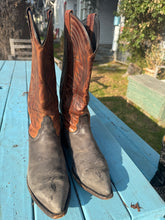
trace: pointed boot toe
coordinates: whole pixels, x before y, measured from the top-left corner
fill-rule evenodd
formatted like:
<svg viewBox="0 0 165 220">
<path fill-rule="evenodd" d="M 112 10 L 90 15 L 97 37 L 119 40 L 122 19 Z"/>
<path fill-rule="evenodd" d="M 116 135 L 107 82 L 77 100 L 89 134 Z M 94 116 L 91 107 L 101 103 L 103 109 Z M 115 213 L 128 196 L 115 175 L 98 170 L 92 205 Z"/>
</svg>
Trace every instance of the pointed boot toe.
<svg viewBox="0 0 165 220">
<path fill-rule="evenodd" d="M 43 120 L 41 127 L 38 134 L 35 138 L 29 137 L 29 162 L 27 180 L 28 187 L 31 195 L 33 199 L 36 203 L 49 217 L 54 218 L 59 218 L 66 214 L 70 195 L 70 185 L 67 173 L 65 161 L 62 148 L 60 142 L 60 138 L 56 134 L 53 125 L 52 120 L 47 115 Z"/>
<path fill-rule="evenodd" d="M 72 133 L 63 128 L 65 130 L 63 131 L 64 139 L 67 141 L 73 161 L 73 167 L 72 169 L 73 175 L 76 180 L 85 190 L 99 198 L 104 199 L 110 199 L 113 195 L 112 191 L 108 165 L 104 157 L 100 151 L 92 135 L 88 121 L 89 117 L 88 115 L 84 115 L 79 118 L 79 122 L 77 126 L 77 131 Z"/>
<path fill-rule="evenodd" d="M 86 189 L 87 191 L 91 191 L 91 193 L 100 198 L 105 199 L 110 199 L 113 195 L 112 191 L 111 186 L 109 175 L 109 174 L 108 170 L 105 170 L 97 168 L 91 168 L 93 169 L 89 169 L 83 172 L 82 173 L 82 177 L 81 179 L 82 183 Z"/>
<path fill-rule="evenodd" d="M 86 163 L 86 166 L 92 166 L 93 168 L 86 169 L 86 170 L 82 168 L 79 168 L 79 172 L 78 170 L 77 173 L 73 167 L 72 173 L 73 171 L 73 175 L 77 182 L 87 191 L 97 197 L 101 199 L 109 199 L 113 197 L 113 191 L 112 193 L 111 183 L 109 175 L 109 171 L 106 164 L 101 168 L 97 167 L 97 165 L 89 165 L 87 161 Z"/>
<path fill-rule="evenodd" d="M 48 180 L 50 181 L 46 181 L 45 184 L 41 184 L 36 187 L 39 189 L 34 189 L 33 185 L 32 188 L 33 189 L 29 189 L 32 195 L 32 197 L 39 207 L 49 216 L 53 218 L 59 218 L 65 215 L 67 208 L 68 203 L 68 199 L 70 195 L 70 191 L 68 183 L 66 180 L 58 181 L 60 180 L 52 180 L 54 181 Z"/>
</svg>

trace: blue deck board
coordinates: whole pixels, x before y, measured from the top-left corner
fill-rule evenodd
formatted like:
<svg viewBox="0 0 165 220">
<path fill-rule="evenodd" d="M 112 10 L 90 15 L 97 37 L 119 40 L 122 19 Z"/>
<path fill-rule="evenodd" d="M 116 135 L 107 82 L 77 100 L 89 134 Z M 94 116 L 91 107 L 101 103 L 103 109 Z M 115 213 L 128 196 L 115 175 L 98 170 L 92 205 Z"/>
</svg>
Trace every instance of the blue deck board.
<svg viewBox="0 0 165 220">
<path fill-rule="evenodd" d="M 96 220 L 94 219 L 100 220 L 105 219 L 103 220 L 119 219 L 126 220 L 131 219 L 131 217 L 129 213 L 128 213 L 117 192 L 113 185 L 112 186 L 113 192 L 114 194 L 112 199 L 108 200 L 100 200 L 100 199 L 95 197 L 87 192 L 75 182 L 75 184 L 79 197 L 80 201 L 84 214 L 85 218 L 89 220 Z"/>
<path fill-rule="evenodd" d="M 149 215 L 153 216 L 155 211 L 155 215 L 160 214 L 160 217 L 164 215 L 165 211 L 165 204 L 159 196 L 151 186 L 150 184 L 141 172 L 125 152 L 119 143 L 114 137 L 108 129 L 102 123 L 98 117 L 93 110 L 89 108 L 91 117 L 91 128 L 94 136 L 100 148 L 106 159 L 110 169 L 110 173 L 114 184 L 117 190 L 124 202 L 128 206 L 128 210 L 131 215 L 133 219 L 139 219 L 143 216 L 149 216 Z M 131 203 L 135 204 L 139 201 L 139 205 L 143 208 L 140 212 L 130 207 Z"/>
<path fill-rule="evenodd" d="M 136 165 L 142 172 L 149 181 L 150 181 L 154 174 L 157 169 L 157 167 L 159 159 L 159 154 L 155 151 L 141 138 L 131 129 L 124 123 L 105 106 L 97 99 L 91 94 L 90 95 L 90 100 L 89 105 L 95 112 L 99 117 L 102 117 L 102 121 L 106 127 L 110 130 L 113 135 L 118 141 L 122 147 L 129 156 L 134 162 Z"/>
<path fill-rule="evenodd" d="M 157 163 L 159 159 L 159 155 L 146 143 L 126 125 L 101 103 L 95 97 L 90 94 L 89 110 L 91 117 L 91 128 L 94 136 L 98 144 L 108 163 L 113 184 L 112 184 L 114 195 L 112 199 L 108 200 L 100 200 L 82 189 L 70 175 L 71 185 L 71 199 L 67 214 L 61 219 L 72 220 L 79 220 L 83 219 L 90 220 L 95 219 L 100 220 L 119 219 L 138 219 L 143 220 L 162 219 L 165 214 L 165 204 L 148 182 L 153 175 L 157 167 Z M 0 124 L 2 121 L 2 126 L 0 132 L 0 170 L 4 170 L 0 174 L 0 195 L 0 219 L 4 220 L 9 219 L 13 219 L 20 220 L 24 219 L 33 220 L 50 220 L 34 203 L 33 207 L 31 198 L 26 185 L 26 178 L 28 159 L 28 127 L 29 121 L 27 107 L 27 93 L 29 86 L 31 71 L 31 61 L 0 61 L 0 85 L 4 89 L 0 89 Z M 61 71 L 56 65 L 57 85 L 57 91 L 59 96 L 59 90 Z M 142 208 L 140 212 L 131 208 L 131 203 L 135 204 L 137 201 Z"/>
<path fill-rule="evenodd" d="M 25 220 L 31 220 L 33 217 L 33 211 L 31 198 L 27 190 L 26 183 L 27 162 L 28 156 L 28 135 L 27 131 L 28 121 L 26 104 L 27 102 L 27 97 L 22 94 L 26 91 L 26 81 L 25 62 L 16 62 L 8 96 L 5 112 L 3 117 L 3 121 L 0 136 L 0 154 L 1 158 L 0 163 L 0 201 L 1 213 L 0 219 L 5 220 L 10 219 Z M 2 72 L 5 67 L 5 65 L 2 69 Z M 6 71 L 8 69 L 6 65 Z M 7 65 L 7 62 L 5 64 Z M 8 72 L 5 73 L 8 74 Z"/>
<path fill-rule="evenodd" d="M 15 65 L 15 61 L 10 62 L 10 64 L 7 62 L 4 61 L 0 63 L 0 130 L 1 128 L 1 127 L 3 116 L 5 110 L 6 100 L 7 102 L 8 93 L 10 88 L 10 84 Z"/>
</svg>

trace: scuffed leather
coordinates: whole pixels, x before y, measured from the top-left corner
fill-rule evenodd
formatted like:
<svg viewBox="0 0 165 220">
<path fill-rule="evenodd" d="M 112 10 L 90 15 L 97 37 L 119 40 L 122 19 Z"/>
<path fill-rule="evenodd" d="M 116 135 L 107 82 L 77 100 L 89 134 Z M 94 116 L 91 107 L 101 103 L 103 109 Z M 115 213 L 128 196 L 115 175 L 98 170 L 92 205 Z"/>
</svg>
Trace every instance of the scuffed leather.
<svg viewBox="0 0 165 220">
<path fill-rule="evenodd" d="M 37 29 L 35 26 L 30 8 L 27 9 L 27 10 L 32 46 L 32 65 L 30 86 L 28 98 L 28 110 L 31 121 L 29 129 L 29 161 L 27 179 L 28 187 L 32 197 L 39 207 L 49 216 L 53 218 L 61 217 L 66 213 L 69 197 L 70 186 L 68 178 L 64 156 L 60 140 L 60 121 L 58 107 L 58 103 L 56 91 L 56 83 L 53 52 L 53 35 L 52 12 L 48 11 L 48 19 L 47 36 L 43 43 L 41 43 Z"/>
<path fill-rule="evenodd" d="M 60 133 L 60 121 L 58 107 L 58 101 L 56 91 L 56 86 L 55 69 L 54 65 L 53 46 L 53 32 L 52 13 L 50 10 L 48 13 L 48 20 L 47 33 L 46 38 L 42 44 L 41 44 L 40 40 L 39 35 L 35 26 L 30 8 L 28 8 L 27 11 L 31 38 L 32 48 L 32 63 L 31 76 L 30 87 L 28 97 L 28 110 L 31 121 L 29 128 L 29 133 L 33 138 L 37 136 L 38 131 L 41 127 L 41 123 L 44 116 L 50 116 L 53 122 L 54 127 L 57 135 L 61 134 Z"/>
<path fill-rule="evenodd" d="M 68 195 L 70 186 L 69 183 L 63 151 L 60 142 L 60 138 L 56 135 L 54 127 L 52 121 L 50 117 L 46 116 L 43 120 L 41 127 L 36 138 L 29 137 L 29 162 L 27 179 L 28 185 L 30 189 L 39 202 L 51 212 L 57 214 L 64 212 L 66 208 Z"/>
<path fill-rule="evenodd" d="M 64 59 L 61 82 L 60 89 L 60 104 L 62 115 L 62 126 L 63 124 L 62 132 L 63 138 L 70 147 L 71 153 L 73 160 L 73 171 L 78 182 L 89 192 L 103 199 L 107 199 L 112 197 L 112 193 L 108 166 L 93 137 L 90 127 L 90 119 L 87 107 L 89 100 L 89 86 L 93 62 L 98 44 L 98 20 L 96 14 L 89 14 L 86 21 L 85 19 L 82 24 L 77 17 L 73 15 L 72 11 L 68 10 L 65 14 L 64 46 Z"/>
<path fill-rule="evenodd" d="M 63 128 L 63 132 L 64 138 L 69 146 L 73 160 L 73 168 L 74 172 L 83 184 L 93 191 L 97 193 L 99 195 L 106 198 L 106 197 L 110 197 L 112 196 L 112 192 L 110 179 L 108 166 L 105 159 L 99 149 L 93 137 L 89 124 L 89 116 L 87 115 L 82 115 L 84 116 L 80 116 L 79 123 L 78 123 L 76 132 L 69 132 L 64 126 Z"/>
<path fill-rule="evenodd" d="M 96 48 L 97 44 L 98 46 L 96 33 L 92 32 L 95 26 L 96 20 L 98 24 L 96 13 L 88 15 L 87 22 L 85 26 L 81 23 L 77 17 L 73 15 L 72 11 L 68 10 L 65 14 L 64 43 L 65 50 L 64 51 L 64 61 L 61 80 L 60 93 L 61 101 L 60 105 L 62 114 L 65 120 L 64 119 L 65 128 L 71 132 L 76 131 L 78 122 L 80 116 L 88 112 L 87 105 L 89 101 L 89 95 L 88 93 L 91 74 L 93 63 L 95 56 Z M 92 41 L 96 45 L 92 46 Z"/>
</svg>

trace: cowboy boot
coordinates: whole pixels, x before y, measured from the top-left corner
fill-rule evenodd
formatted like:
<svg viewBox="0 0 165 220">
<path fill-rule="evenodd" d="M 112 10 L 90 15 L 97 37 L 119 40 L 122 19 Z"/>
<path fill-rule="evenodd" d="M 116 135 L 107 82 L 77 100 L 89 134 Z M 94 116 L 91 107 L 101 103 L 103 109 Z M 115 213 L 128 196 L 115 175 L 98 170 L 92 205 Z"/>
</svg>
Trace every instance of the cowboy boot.
<svg viewBox="0 0 165 220">
<path fill-rule="evenodd" d="M 62 217 L 66 213 L 68 204 L 70 188 L 64 156 L 60 140 L 60 121 L 58 107 L 58 101 L 56 91 L 56 83 L 53 52 L 53 33 L 52 12 L 48 11 L 48 22 L 46 39 L 41 43 L 33 18 L 30 7 L 27 10 L 32 46 L 32 65 L 30 87 L 28 97 L 28 110 L 31 122 L 29 129 L 29 161 L 27 179 L 28 188 L 33 199 L 36 203 L 49 217 L 56 218 Z"/>
<path fill-rule="evenodd" d="M 162 148 L 160 156 L 159 164 L 158 165 L 158 169 L 151 181 L 150 184 L 151 182 L 151 184 L 155 189 L 164 201 L 165 201 L 165 134 L 163 137 L 162 144 Z"/>
<path fill-rule="evenodd" d="M 64 44 L 65 51 L 64 52 L 64 59 L 60 90 L 60 104 L 62 116 L 62 132 L 63 138 L 69 147 L 72 155 L 73 163 L 72 171 L 74 176 L 77 181 L 85 190 L 102 199 L 108 199 L 112 197 L 112 193 L 109 172 L 108 166 L 95 141 L 91 132 L 90 125 L 90 118 L 87 106 L 89 100 L 89 96 L 88 92 L 93 62 L 98 44 L 99 24 L 96 14 L 90 14 L 87 19 L 81 23 L 78 18 L 74 16 L 71 10 L 67 10 L 65 14 Z"/>
</svg>

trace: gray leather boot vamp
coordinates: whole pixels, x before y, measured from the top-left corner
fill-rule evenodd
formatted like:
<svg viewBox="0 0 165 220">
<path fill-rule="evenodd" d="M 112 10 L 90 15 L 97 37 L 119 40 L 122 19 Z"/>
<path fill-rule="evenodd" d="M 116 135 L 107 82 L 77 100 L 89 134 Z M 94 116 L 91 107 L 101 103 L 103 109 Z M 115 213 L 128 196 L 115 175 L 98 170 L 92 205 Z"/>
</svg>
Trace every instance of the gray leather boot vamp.
<svg viewBox="0 0 165 220">
<path fill-rule="evenodd" d="M 105 159 L 99 149 L 95 141 L 91 132 L 88 119 L 88 115 L 85 115 L 80 117 L 76 132 L 68 132 L 65 128 L 65 137 L 70 148 L 73 159 L 73 170 L 72 168 L 73 175 L 77 181 L 85 190 L 98 197 L 102 199 L 108 199 L 112 197 L 113 195 L 112 191 L 108 166 Z"/>
<path fill-rule="evenodd" d="M 53 126 L 52 120 L 47 116 L 45 116 L 42 122 L 41 128 L 36 138 L 29 137 L 29 162 L 27 180 L 28 187 L 30 192 L 33 199 L 42 210 L 49 216 L 53 218 L 57 218 L 62 217 L 66 213 L 67 209 L 70 192 L 70 186 L 68 178 L 64 156 L 60 141 L 60 137 L 56 136 L 55 130 Z"/>
</svg>

